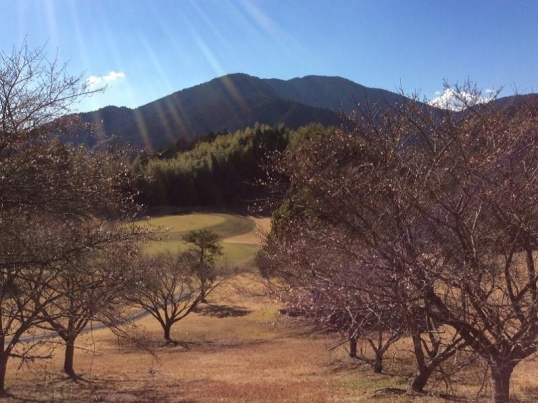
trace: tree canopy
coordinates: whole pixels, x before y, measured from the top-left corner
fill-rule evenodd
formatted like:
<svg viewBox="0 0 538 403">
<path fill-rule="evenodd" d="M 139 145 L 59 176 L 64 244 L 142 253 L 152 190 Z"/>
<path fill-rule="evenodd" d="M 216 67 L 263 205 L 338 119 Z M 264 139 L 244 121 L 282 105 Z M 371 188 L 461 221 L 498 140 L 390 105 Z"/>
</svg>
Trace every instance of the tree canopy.
<svg viewBox="0 0 538 403">
<path fill-rule="evenodd" d="M 221 133 L 217 135 L 209 135 L 189 146 L 173 145 L 163 152 L 144 157 L 139 155 L 133 162 L 136 170 L 145 178 L 142 182 L 143 193 L 141 200 L 148 206 L 168 205 L 181 206 L 190 206 L 211 205 L 215 206 L 236 205 L 247 205 L 258 199 L 265 197 L 268 189 L 261 184 L 267 180 L 267 166 L 273 155 L 299 142 L 302 137 L 308 137 L 308 133 L 332 130 L 316 123 L 293 131 L 281 126 L 273 128 L 266 125 L 256 125 L 234 133 Z"/>
<path fill-rule="evenodd" d="M 81 321 L 78 332 L 89 319 L 93 319 L 108 306 L 100 295 L 118 296 L 118 290 L 125 289 L 126 265 L 118 263 L 134 256 L 139 252 L 139 244 L 146 232 L 138 227 L 118 224 L 116 219 L 132 217 L 138 210 L 135 185 L 136 179 L 128 160 L 121 152 L 109 153 L 90 150 L 82 146 L 76 147 L 59 142 L 58 133 L 68 134 L 79 123 L 65 116 L 72 104 L 80 98 L 101 90 L 90 90 L 82 76 L 68 76 L 64 65 L 46 59 L 44 48 L 30 50 L 24 43 L 21 48 L 0 55 L 0 395 L 5 395 L 5 377 L 9 357 L 31 359 L 47 357 L 48 353 L 33 353 L 36 343 L 44 343 L 46 339 L 36 338 L 27 343 L 19 343 L 23 337 L 50 326 L 72 342 L 77 333 L 64 324 Z M 72 357 L 63 369 L 73 375 Z M 117 264 L 116 271 L 110 270 L 111 264 Z"/>
<path fill-rule="evenodd" d="M 474 104 L 468 99 L 461 99 L 462 108 L 458 111 L 447 109 L 427 109 L 415 98 L 382 110 L 372 107 L 359 113 L 352 129 L 338 130 L 327 139 L 315 139 L 284 155 L 275 166 L 277 172 L 288 178 L 290 185 L 284 189 L 284 202 L 273 218 L 273 229 L 259 258 L 260 267 L 267 277 L 280 279 L 274 284 L 287 285 L 280 293 L 293 307 L 346 331 L 358 325 L 361 331 L 373 331 L 371 322 L 364 322 L 369 311 L 382 321 L 385 331 L 396 331 L 395 323 L 405 323 L 407 334 L 418 336 L 415 351 L 419 372 L 427 379 L 432 369 L 424 366 L 424 358 L 439 365 L 456 350 L 477 354 L 488 364 L 491 375 L 494 402 L 508 402 L 510 376 L 517 363 L 536 352 L 538 336 L 538 301 L 535 248 L 538 240 L 538 105 L 526 102 Z M 475 91 L 472 86 L 456 89 L 455 93 Z M 420 390 L 425 382 L 418 382 L 413 386 Z"/>
</svg>

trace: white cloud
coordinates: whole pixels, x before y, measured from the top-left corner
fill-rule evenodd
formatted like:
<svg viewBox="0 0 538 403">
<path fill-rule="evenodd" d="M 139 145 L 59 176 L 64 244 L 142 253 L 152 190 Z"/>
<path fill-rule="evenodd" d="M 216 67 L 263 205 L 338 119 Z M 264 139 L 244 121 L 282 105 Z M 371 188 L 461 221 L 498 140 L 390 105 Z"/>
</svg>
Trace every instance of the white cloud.
<svg viewBox="0 0 538 403">
<path fill-rule="evenodd" d="M 108 82 L 109 81 L 114 81 L 118 79 L 122 79 L 125 78 L 125 74 L 122 72 L 120 72 L 110 71 L 107 75 L 103 77 L 104 80 Z"/>
<path fill-rule="evenodd" d="M 91 76 L 87 78 L 86 82 L 88 86 L 94 86 L 98 85 L 102 82 L 110 82 L 125 78 L 125 76 L 124 72 L 120 72 L 110 71 L 109 73 L 103 76 L 97 76 L 91 75 Z"/>
<path fill-rule="evenodd" d="M 485 96 L 478 92 L 477 93 L 464 91 L 457 91 L 451 88 L 447 88 L 442 92 L 438 91 L 435 93 L 436 97 L 428 103 L 431 105 L 440 108 L 454 110 L 456 111 L 465 109 L 465 107 L 488 102 L 491 100 L 497 95 L 497 91 L 488 89 L 484 91 Z"/>
</svg>

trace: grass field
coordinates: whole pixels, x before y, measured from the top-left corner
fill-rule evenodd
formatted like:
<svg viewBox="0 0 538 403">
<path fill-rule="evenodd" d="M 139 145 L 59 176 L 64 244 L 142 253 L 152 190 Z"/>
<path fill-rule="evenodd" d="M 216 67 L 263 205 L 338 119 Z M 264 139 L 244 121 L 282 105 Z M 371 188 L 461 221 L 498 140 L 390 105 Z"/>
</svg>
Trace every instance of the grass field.
<svg viewBox="0 0 538 403">
<path fill-rule="evenodd" d="M 160 326 L 149 316 L 139 321 L 156 345 L 155 354 L 144 353 L 128 345 L 121 344 L 109 330 L 98 330 L 80 337 L 75 358 L 75 368 L 82 377 L 76 383 L 61 373 L 63 351 L 60 347 L 52 360 L 30 362 L 23 365 L 12 359 L 6 385 L 14 397 L 5 401 L 62 402 L 353 402 L 360 401 L 403 402 L 489 401 L 489 388 L 487 382 L 482 386 L 483 368 L 478 365 L 457 376 L 453 385 L 436 384 L 431 393 L 423 395 L 398 394 L 406 386 L 413 371 L 413 364 L 405 353 L 409 346 L 404 340 L 387 355 L 385 374 L 374 374 L 370 367 L 348 357 L 344 345 L 329 352 L 328 348 L 338 341 L 330 335 L 312 333 L 289 318 L 278 314 L 279 304 L 265 296 L 259 278 L 248 263 L 259 246 L 255 226 L 267 228 L 268 220 L 224 214 L 195 214 L 180 216 L 168 216 L 151 220 L 151 224 L 169 228 L 162 241 L 150 246 L 155 249 L 179 247 L 181 234 L 189 230 L 208 227 L 220 234 L 229 261 L 239 265 L 241 261 L 249 268 L 233 278 L 196 312 L 174 325 L 171 335 L 178 345 L 163 347 L 160 342 L 162 336 Z M 538 367 L 533 361 L 526 361 L 517 367 L 513 377 L 513 401 L 526 402 L 538 401 L 538 386 L 535 381 Z"/>
<path fill-rule="evenodd" d="M 158 231 L 158 241 L 153 242 L 148 246 L 148 250 L 154 253 L 169 250 L 185 249 L 187 245 L 181 241 L 181 236 L 189 231 L 205 228 L 212 230 L 222 239 L 223 257 L 230 265 L 246 269 L 252 268 L 251 260 L 259 247 L 258 224 L 260 229 L 268 224 L 261 219 L 256 219 L 238 215 L 214 213 L 216 214 L 209 214 L 193 213 L 191 214 L 171 215 L 149 219 L 143 223 Z"/>
</svg>

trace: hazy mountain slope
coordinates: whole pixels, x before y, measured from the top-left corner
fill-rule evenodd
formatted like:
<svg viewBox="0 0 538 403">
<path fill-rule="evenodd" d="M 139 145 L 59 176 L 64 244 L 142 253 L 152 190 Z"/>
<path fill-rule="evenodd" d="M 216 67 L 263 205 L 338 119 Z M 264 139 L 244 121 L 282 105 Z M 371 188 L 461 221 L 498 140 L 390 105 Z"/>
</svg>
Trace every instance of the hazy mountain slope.
<svg viewBox="0 0 538 403">
<path fill-rule="evenodd" d="M 128 108 L 109 106 L 97 111 L 79 114 L 83 121 L 94 124 L 92 132 L 86 131 L 81 133 L 75 142 L 84 142 L 92 146 L 105 139 L 130 143 L 137 146 L 162 147 L 182 137 L 189 138 L 214 132 L 240 130 L 257 122 L 274 126 L 282 123 L 293 129 L 312 122 L 317 122 L 327 125 L 336 125 L 340 123 L 339 112 L 349 113 L 356 108 L 356 101 L 362 103 L 368 98 L 374 103 L 384 98 L 389 102 L 399 98 L 399 95 L 386 91 L 368 88 L 339 77 L 329 77 L 311 76 L 289 80 L 262 79 L 244 74 L 231 74 L 175 93 L 142 106 L 133 110 Z"/>
<path fill-rule="evenodd" d="M 302 103 L 308 105 L 345 113 L 347 115 L 357 109 L 357 104 L 364 104 L 367 100 L 371 103 L 376 103 L 385 102 L 392 103 L 401 100 L 401 96 L 395 93 L 379 89 L 369 88 L 340 77 L 307 76 L 302 78 L 295 78 L 287 81 L 275 79 L 266 80 L 269 85 L 279 97 Z"/>
</svg>

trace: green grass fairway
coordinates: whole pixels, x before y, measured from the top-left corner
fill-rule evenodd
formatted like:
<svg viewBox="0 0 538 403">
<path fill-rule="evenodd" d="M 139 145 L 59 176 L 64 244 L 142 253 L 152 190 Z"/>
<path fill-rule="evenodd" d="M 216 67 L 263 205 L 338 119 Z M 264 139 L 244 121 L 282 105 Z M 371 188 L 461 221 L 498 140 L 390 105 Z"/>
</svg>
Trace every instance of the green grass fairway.
<svg viewBox="0 0 538 403">
<path fill-rule="evenodd" d="M 225 217 L 221 215 L 211 214 L 202 214 L 192 213 L 194 214 L 174 215 L 170 215 L 153 218 L 144 222 L 153 227 L 165 230 L 166 234 L 170 236 L 187 232 L 217 225 L 226 221 Z"/>
<path fill-rule="evenodd" d="M 233 243 L 229 243 L 223 242 L 223 255 L 220 260 L 227 262 L 230 266 L 245 269 L 254 267 L 253 262 L 255 255 L 260 248 L 258 245 L 249 244 Z"/>
<path fill-rule="evenodd" d="M 236 236 L 250 233 L 255 230 L 255 223 L 247 217 L 232 214 L 202 213 L 193 213 L 191 214 L 161 216 L 144 221 L 143 224 L 155 228 L 159 231 L 157 235 L 160 240 L 149 243 L 147 249 L 149 253 L 157 253 L 167 251 L 185 250 L 188 246 L 181 240 L 182 236 L 189 231 L 203 229 L 208 229 L 215 232 L 221 240 L 221 244 L 223 247 L 223 255 L 220 260 L 233 267 L 237 267 L 246 268 L 251 266 L 251 262 L 259 248 L 257 244 L 235 242 L 227 244 L 226 239 Z"/>
</svg>

